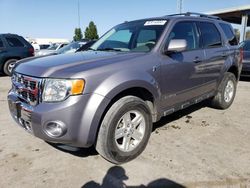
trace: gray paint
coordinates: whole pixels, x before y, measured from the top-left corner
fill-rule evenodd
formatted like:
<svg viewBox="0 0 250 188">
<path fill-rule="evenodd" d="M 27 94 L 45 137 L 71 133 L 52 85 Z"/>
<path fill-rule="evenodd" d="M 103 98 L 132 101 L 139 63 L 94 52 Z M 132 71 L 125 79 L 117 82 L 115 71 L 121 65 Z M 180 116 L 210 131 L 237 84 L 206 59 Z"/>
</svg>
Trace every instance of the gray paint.
<svg viewBox="0 0 250 188">
<path fill-rule="evenodd" d="M 168 20 L 168 24 L 158 42 L 151 52 L 145 53 L 109 52 L 90 51 L 73 54 L 69 54 L 36 58 L 29 60 L 20 61 L 15 71 L 22 74 L 40 78 L 83 78 L 86 82 L 86 84 L 83 95 L 70 97 L 65 101 L 57 103 L 42 103 L 34 107 L 32 115 L 32 124 L 34 131 L 34 135 L 47 141 L 65 143 L 77 146 L 88 147 L 94 143 L 101 118 L 110 101 L 119 93 L 127 89 L 137 87 L 143 88 L 149 91 L 153 95 L 156 114 L 156 120 L 158 120 L 163 116 L 198 102 L 214 95 L 221 80 L 224 72 L 228 71 L 231 66 L 235 65 L 240 74 L 241 68 L 239 61 L 239 52 L 236 47 L 232 47 L 225 43 L 221 48 L 202 49 L 187 51 L 170 56 L 163 53 L 166 39 L 174 24 L 180 21 L 196 21 L 223 22 L 206 18 L 184 17 L 166 17 Z M 44 134 L 42 127 L 47 121 L 59 120 L 65 123 L 68 127 L 68 131 L 62 138 L 51 138 Z M 220 29 L 223 41 L 225 39 L 224 35 Z M 15 96 L 10 92 L 9 99 Z M 195 62 L 197 56 L 200 60 Z"/>
</svg>

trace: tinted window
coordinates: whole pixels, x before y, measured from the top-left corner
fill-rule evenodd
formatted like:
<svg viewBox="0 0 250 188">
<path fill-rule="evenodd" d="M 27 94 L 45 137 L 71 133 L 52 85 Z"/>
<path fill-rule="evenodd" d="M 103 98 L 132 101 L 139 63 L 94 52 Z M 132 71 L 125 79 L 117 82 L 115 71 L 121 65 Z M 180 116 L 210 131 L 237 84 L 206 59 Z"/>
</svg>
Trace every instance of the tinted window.
<svg viewBox="0 0 250 188">
<path fill-rule="evenodd" d="M 222 23 L 218 24 L 220 25 L 224 32 L 227 38 L 229 44 L 232 45 L 237 45 L 238 43 L 238 42 L 234 33 L 230 25 Z"/>
<path fill-rule="evenodd" d="M 24 47 L 24 44 L 18 39 L 14 37 L 6 37 L 6 39 L 8 43 L 11 47 Z"/>
<path fill-rule="evenodd" d="M 97 41 L 95 43 L 92 47 L 91 45 L 92 50 L 110 51 L 139 52 L 149 52 L 155 45 L 157 41 L 161 35 L 167 23 L 167 20 L 152 20 L 146 21 L 142 20 L 142 21 L 127 22 L 119 25 L 113 28 Z"/>
<path fill-rule="evenodd" d="M 156 40 L 156 31 L 154 30 L 141 30 L 139 33 L 137 40 L 137 47 L 139 46 L 143 46 L 147 44 L 148 43 L 150 43 L 155 44 Z"/>
<path fill-rule="evenodd" d="M 130 30 L 126 29 L 124 30 L 120 30 L 116 32 L 113 29 L 114 34 L 113 34 L 109 37 L 108 37 L 106 41 L 101 44 L 99 48 L 119 48 L 119 49 L 123 48 L 127 49 L 129 48 L 128 46 L 131 39 L 132 33 Z"/>
<path fill-rule="evenodd" d="M 1 39 L 0 40 L 0 48 L 4 47 L 3 46 L 3 43 Z"/>
<path fill-rule="evenodd" d="M 167 41 L 170 42 L 170 40 L 175 39 L 185 39 L 187 43 L 187 50 L 191 50 L 199 48 L 199 42 L 197 33 L 196 24 L 192 22 L 179 22 L 181 23 L 177 23 L 172 30 Z"/>
<path fill-rule="evenodd" d="M 215 25 L 211 23 L 206 23 L 202 22 L 204 23 L 200 23 L 200 29 L 202 38 L 203 46 L 204 48 L 217 47 L 222 45 L 221 37 L 219 32 Z"/>
</svg>

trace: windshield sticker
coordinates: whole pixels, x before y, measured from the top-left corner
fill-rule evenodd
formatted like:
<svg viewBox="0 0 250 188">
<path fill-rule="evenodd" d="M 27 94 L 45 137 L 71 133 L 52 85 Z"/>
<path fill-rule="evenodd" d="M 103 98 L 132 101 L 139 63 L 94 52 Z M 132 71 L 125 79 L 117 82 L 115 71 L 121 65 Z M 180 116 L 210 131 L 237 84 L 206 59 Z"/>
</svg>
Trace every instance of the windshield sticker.
<svg viewBox="0 0 250 188">
<path fill-rule="evenodd" d="M 151 21 L 146 21 L 144 25 L 145 26 L 158 25 L 166 25 L 164 24 L 168 21 L 166 20 L 153 20 Z"/>
</svg>

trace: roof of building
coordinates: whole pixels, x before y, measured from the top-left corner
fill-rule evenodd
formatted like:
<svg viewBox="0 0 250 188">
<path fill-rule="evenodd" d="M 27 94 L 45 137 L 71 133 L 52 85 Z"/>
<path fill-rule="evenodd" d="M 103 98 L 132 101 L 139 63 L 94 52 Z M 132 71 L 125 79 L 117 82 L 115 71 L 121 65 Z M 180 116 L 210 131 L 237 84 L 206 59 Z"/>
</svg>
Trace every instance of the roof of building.
<svg viewBox="0 0 250 188">
<path fill-rule="evenodd" d="M 242 6 L 229 8 L 217 10 L 209 12 L 207 12 L 207 14 L 220 17 L 222 19 L 231 23 L 240 24 L 241 24 L 242 15 L 249 15 L 248 24 L 246 25 L 250 26 L 250 5 L 244 5 Z"/>
</svg>

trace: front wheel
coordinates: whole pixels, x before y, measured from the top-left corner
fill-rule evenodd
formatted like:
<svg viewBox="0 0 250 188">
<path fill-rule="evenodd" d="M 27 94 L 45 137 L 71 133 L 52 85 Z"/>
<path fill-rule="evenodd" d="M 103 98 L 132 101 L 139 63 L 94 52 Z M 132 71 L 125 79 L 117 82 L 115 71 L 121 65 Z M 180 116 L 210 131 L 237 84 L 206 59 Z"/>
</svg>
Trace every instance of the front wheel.
<svg viewBox="0 0 250 188">
<path fill-rule="evenodd" d="M 225 73 L 224 77 L 218 89 L 218 91 L 216 95 L 211 101 L 212 108 L 213 107 L 219 109 L 226 109 L 230 107 L 234 100 L 236 92 L 237 84 L 236 78 L 234 74 L 229 72 Z"/>
<path fill-rule="evenodd" d="M 148 142 L 152 129 L 152 120 L 150 111 L 148 107 L 144 101 L 137 97 L 131 96 L 127 96 L 122 98 L 113 104 L 107 112 L 103 120 L 99 131 L 97 140 L 96 145 L 96 150 L 106 159 L 111 162 L 116 164 L 120 164 L 131 160 L 135 158 L 142 153 L 146 146 Z"/>
</svg>

